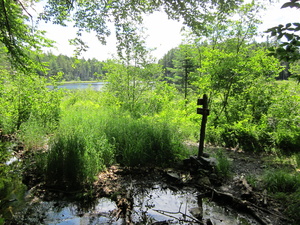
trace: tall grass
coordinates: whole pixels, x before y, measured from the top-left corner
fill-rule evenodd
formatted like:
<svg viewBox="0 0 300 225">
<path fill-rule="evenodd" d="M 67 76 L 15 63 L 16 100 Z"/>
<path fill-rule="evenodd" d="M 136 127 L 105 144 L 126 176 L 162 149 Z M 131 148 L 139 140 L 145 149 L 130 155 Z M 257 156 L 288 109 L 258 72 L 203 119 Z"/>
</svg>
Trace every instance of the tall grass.
<svg viewBox="0 0 300 225">
<path fill-rule="evenodd" d="M 217 160 L 216 169 L 217 174 L 221 177 L 226 178 L 230 177 L 232 170 L 232 166 L 231 162 L 226 156 L 222 150 L 220 150 L 216 152 L 215 156 Z"/>
<path fill-rule="evenodd" d="M 263 178 L 265 185 L 268 189 L 269 191 L 274 193 L 278 192 L 291 193 L 297 191 L 300 187 L 300 175 L 298 174 L 294 174 L 289 171 L 281 170 L 272 170 L 266 172 Z"/>
<path fill-rule="evenodd" d="M 61 121 L 60 126 L 50 142 L 50 149 L 47 155 L 45 174 L 46 181 L 48 185 L 65 190 L 76 190 L 81 189 L 87 185 L 91 184 L 95 179 L 96 174 L 107 166 L 114 162 L 114 146 L 109 144 L 104 133 L 99 125 L 99 120 L 100 116 L 87 110 L 76 111 L 72 110 L 67 110 L 65 113 Z"/>
<path fill-rule="evenodd" d="M 116 150 L 116 156 L 119 163 L 129 166 L 146 165 L 151 165 L 164 166 L 185 155 L 186 153 L 182 144 L 181 138 L 177 130 L 173 127 L 165 122 L 150 121 L 142 118 L 137 120 L 130 117 L 120 117 L 109 120 L 106 125 L 105 132 L 110 142 L 115 144 Z"/>
<path fill-rule="evenodd" d="M 153 165 L 162 166 L 170 164 L 179 158 L 185 156 L 186 153 L 182 144 L 179 132 L 173 127 L 165 122 L 160 122 L 144 118 L 135 119 L 126 114 L 114 109 L 104 109 L 95 103 L 82 105 L 77 102 L 76 105 L 69 106 L 63 110 L 62 116 L 59 127 L 50 142 L 50 149 L 46 155 L 45 177 L 47 184 L 54 187 L 65 190 L 77 190 L 85 187 L 93 182 L 96 174 L 107 166 L 116 162 L 126 166 L 144 166 Z"/>
</svg>

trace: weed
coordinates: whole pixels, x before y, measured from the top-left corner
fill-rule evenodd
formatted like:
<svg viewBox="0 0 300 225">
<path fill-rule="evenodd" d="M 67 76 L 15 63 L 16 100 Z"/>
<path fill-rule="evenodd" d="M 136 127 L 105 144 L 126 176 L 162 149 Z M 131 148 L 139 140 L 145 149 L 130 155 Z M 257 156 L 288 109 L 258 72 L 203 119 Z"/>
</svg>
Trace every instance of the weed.
<svg viewBox="0 0 300 225">
<path fill-rule="evenodd" d="M 253 187 L 257 187 L 257 182 L 258 184 L 257 177 L 255 175 L 249 174 L 250 175 L 246 175 L 246 179 L 249 184 Z"/>
<path fill-rule="evenodd" d="M 216 170 L 218 175 L 225 178 L 230 177 L 231 173 L 231 163 L 230 161 L 223 152 L 222 150 L 218 150 L 218 151 L 215 155 L 215 156 L 217 160 Z"/>
</svg>

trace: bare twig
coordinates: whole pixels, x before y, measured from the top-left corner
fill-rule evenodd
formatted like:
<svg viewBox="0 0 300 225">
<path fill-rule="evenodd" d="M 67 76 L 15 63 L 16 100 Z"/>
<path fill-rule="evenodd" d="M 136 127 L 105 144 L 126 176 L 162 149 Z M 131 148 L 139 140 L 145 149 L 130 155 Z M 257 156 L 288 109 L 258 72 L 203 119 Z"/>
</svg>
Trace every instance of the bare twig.
<svg viewBox="0 0 300 225">
<path fill-rule="evenodd" d="M 180 210 L 177 212 L 172 212 L 163 210 L 159 210 L 153 209 L 153 211 L 155 211 L 159 213 L 170 217 L 176 219 L 180 221 L 187 222 L 196 222 L 201 224 L 202 222 L 197 219 L 193 217 L 188 215 L 185 213 L 180 212 Z M 173 215 L 177 214 L 181 214 L 183 216 L 188 218 L 192 220 L 193 221 L 183 220 L 171 215 L 167 215 L 169 214 L 173 214 Z"/>
</svg>

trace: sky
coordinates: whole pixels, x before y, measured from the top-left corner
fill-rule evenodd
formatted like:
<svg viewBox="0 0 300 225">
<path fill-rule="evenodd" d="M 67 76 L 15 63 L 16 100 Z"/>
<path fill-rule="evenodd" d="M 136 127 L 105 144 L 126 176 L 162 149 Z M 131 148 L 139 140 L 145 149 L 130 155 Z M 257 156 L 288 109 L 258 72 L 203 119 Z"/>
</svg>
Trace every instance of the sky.
<svg viewBox="0 0 300 225">
<path fill-rule="evenodd" d="M 155 13 L 144 18 L 144 26 L 148 29 L 146 30 L 147 40 L 146 38 L 147 47 L 152 48 L 157 48 L 151 54 L 158 60 L 171 49 L 178 46 L 182 42 L 183 38 L 181 33 L 182 23 L 168 19 L 166 14 L 159 12 L 155 12 Z M 288 8 L 281 9 L 281 6 L 289 0 L 280 0 L 268 7 L 267 11 L 263 12 L 260 18 L 263 22 L 258 29 L 261 34 L 269 28 L 276 26 L 280 24 L 285 24 L 289 22 L 300 22 L 300 10 Z M 69 39 L 76 37 L 76 30 L 71 27 L 64 27 L 47 23 L 40 23 L 39 29 L 47 31 L 46 36 L 50 39 L 56 41 L 56 48 L 51 50 L 52 53 L 57 54 L 61 54 L 71 56 L 74 54 L 74 47 L 69 45 Z M 103 46 L 97 39 L 93 33 L 83 35 L 84 42 L 85 40 L 89 46 L 89 50 L 81 55 L 86 59 L 91 58 L 95 58 L 99 60 L 105 60 L 116 55 L 116 39 L 112 36 L 107 39 L 107 45 Z M 266 35 L 263 37 L 259 36 L 258 40 L 266 40 Z"/>
</svg>

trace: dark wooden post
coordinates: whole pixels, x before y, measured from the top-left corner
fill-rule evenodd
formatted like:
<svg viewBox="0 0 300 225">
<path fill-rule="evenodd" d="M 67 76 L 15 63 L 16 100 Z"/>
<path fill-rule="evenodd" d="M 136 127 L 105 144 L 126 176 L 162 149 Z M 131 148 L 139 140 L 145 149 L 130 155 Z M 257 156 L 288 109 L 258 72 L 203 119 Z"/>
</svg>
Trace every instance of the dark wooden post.
<svg viewBox="0 0 300 225">
<path fill-rule="evenodd" d="M 199 149 L 198 152 L 198 158 L 200 158 L 203 154 L 204 145 L 205 133 L 207 118 L 208 114 L 209 116 L 208 102 L 208 98 L 206 94 L 204 94 L 202 99 L 198 99 L 198 101 L 197 105 L 203 105 L 203 108 L 197 108 L 197 114 L 201 114 L 203 115 L 201 124 L 200 133 Z"/>
</svg>

